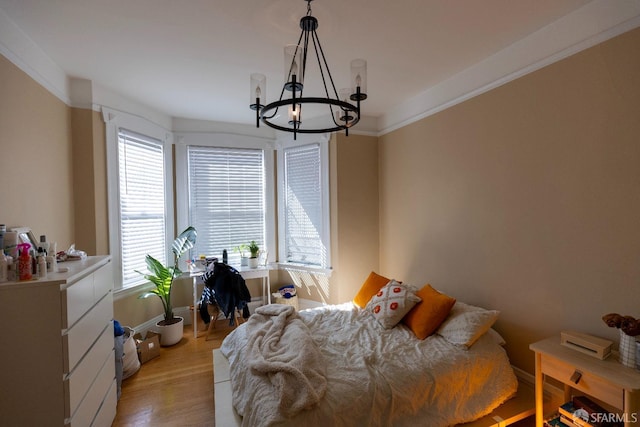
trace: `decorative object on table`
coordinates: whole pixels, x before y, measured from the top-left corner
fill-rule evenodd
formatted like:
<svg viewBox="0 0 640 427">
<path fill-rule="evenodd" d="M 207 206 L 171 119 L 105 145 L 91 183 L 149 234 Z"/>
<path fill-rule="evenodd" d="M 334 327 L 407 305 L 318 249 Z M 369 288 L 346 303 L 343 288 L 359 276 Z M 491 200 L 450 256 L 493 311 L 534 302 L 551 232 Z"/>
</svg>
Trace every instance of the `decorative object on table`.
<svg viewBox="0 0 640 427">
<path fill-rule="evenodd" d="M 180 257 L 190 249 L 193 248 L 196 242 L 197 232 L 194 227 L 188 226 L 173 242 L 171 248 L 174 255 L 174 262 L 173 266 L 164 266 L 157 260 L 150 255 L 146 255 L 146 264 L 148 269 L 151 274 L 138 273 L 155 285 L 156 288 L 144 293 L 139 296 L 139 298 L 146 298 L 152 295 L 158 296 L 162 302 L 164 310 L 164 319 L 158 322 L 156 326 L 161 334 L 160 345 L 165 346 L 169 346 L 177 343 L 181 340 L 183 333 L 183 328 L 184 318 L 174 315 L 172 308 L 171 297 L 172 286 L 174 279 L 182 274 L 178 265 Z"/>
<path fill-rule="evenodd" d="M 635 336 L 640 335 L 640 319 L 636 319 L 631 316 L 623 316 L 617 313 L 610 313 L 602 317 L 603 321 L 610 327 L 617 327 L 620 331 L 619 360 L 625 366 L 632 368 L 637 368 L 636 364 L 637 348 L 636 340 Z"/>
<path fill-rule="evenodd" d="M 259 254 L 260 250 L 258 245 L 255 240 L 252 240 L 248 245 L 247 247 L 250 253 L 250 257 L 248 263 L 249 268 L 254 268 L 258 267 L 259 261 Z"/>
<path fill-rule="evenodd" d="M 602 338 L 574 331 L 561 331 L 561 344 L 567 347 L 591 356 L 601 360 L 606 359 L 610 354 L 613 346 L 613 342 Z"/>
</svg>

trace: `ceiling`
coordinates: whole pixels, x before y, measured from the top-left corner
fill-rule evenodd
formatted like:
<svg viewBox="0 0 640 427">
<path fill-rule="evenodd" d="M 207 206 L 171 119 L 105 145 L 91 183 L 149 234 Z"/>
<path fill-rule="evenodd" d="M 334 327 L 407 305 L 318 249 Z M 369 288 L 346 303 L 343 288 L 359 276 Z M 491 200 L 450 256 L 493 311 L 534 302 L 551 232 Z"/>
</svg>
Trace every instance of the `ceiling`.
<svg viewBox="0 0 640 427">
<path fill-rule="evenodd" d="M 283 46 L 297 42 L 300 33 L 299 20 L 306 12 L 306 2 L 299 0 L 19 0 L 0 0 L 0 10 L 69 77 L 85 79 L 172 117 L 250 124 L 256 119 L 249 107 L 249 75 L 255 71 L 267 75 L 267 101 L 276 100 L 283 82 Z M 351 59 L 363 58 L 368 61 L 368 98 L 362 106 L 364 116 L 377 117 L 526 37 L 591 2 L 587 0 L 316 0 L 311 3 L 313 14 L 319 21 L 318 33 L 337 88 L 349 86 Z M 315 79 L 311 74 L 305 83 Z"/>
</svg>

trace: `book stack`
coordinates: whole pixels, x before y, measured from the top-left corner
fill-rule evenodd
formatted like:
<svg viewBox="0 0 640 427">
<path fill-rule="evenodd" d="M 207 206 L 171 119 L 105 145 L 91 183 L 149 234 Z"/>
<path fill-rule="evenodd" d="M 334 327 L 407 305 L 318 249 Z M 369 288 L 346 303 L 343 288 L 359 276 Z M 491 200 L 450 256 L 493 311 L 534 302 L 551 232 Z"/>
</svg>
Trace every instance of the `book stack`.
<svg viewBox="0 0 640 427">
<path fill-rule="evenodd" d="M 611 413 L 585 396 L 575 396 L 572 400 L 561 405 L 558 409 L 558 413 L 545 421 L 545 426 L 552 427 L 620 427 L 624 425 L 619 415 Z"/>
</svg>

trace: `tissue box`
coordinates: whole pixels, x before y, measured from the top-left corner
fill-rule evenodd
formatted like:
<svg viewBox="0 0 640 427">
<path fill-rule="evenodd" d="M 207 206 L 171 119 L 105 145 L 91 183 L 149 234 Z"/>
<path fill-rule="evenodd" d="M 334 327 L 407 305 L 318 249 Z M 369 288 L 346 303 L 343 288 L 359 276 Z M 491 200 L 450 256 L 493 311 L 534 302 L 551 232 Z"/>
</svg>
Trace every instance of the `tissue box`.
<svg viewBox="0 0 640 427">
<path fill-rule="evenodd" d="M 141 364 L 143 364 L 152 359 L 160 355 L 160 349 L 159 336 L 156 332 L 149 331 L 144 339 L 142 337 L 139 333 L 134 336 L 135 341 L 136 339 L 138 356 Z"/>
</svg>

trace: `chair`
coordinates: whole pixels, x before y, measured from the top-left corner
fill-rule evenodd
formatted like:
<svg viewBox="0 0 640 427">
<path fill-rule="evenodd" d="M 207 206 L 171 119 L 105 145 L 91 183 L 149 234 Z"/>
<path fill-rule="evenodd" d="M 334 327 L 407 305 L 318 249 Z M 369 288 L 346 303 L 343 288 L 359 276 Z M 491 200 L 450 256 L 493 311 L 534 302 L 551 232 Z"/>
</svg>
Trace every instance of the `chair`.
<svg viewBox="0 0 640 427">
<path fill-rule="evenodd" d="M 209 325 L 207 329 L 205 340 L 206 341 L 210 340 L 210 335 L 212 331 L 216 328 L 217 319 L 220 313 L 220 307 L 215 303 L 209 303 L 205 301 L 200 302 L 207 305 L 207 312 L 209 316 Z"/>
<path fill-rule="evenodd" d="M 251 297 L 244 280 L 239 272 L 231 266 L 221 263 L 215 262 L 213 270 L 206 272 L 203 276 L 203 280 L 205 284 L 205 289 L 211 293 L 211 301 L 215 301 L 219 309 L 226 317 L 230 319 L 230 326 L 238 325 L 240 321 L 249 317 L 248 303 L 251 302 Z"/>
</svg>

